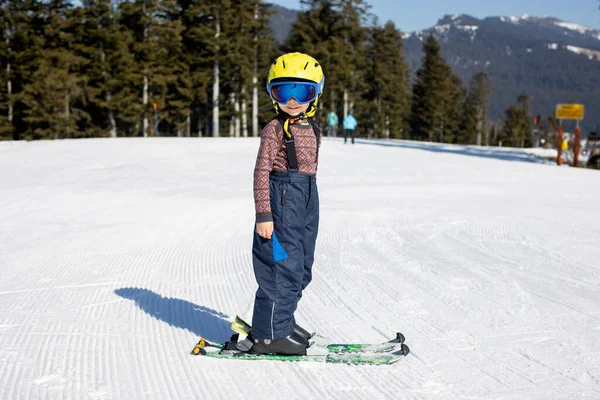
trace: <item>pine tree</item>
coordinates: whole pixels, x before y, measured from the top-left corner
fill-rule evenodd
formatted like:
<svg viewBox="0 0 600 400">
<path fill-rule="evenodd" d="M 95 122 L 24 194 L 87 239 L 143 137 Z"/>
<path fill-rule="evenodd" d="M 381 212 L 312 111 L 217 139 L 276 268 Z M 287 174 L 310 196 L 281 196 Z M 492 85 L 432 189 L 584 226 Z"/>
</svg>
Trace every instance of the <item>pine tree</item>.
<svg viewBox="0 0 600 400">
<path fill-rule="evenodd" d="M 214 6 L 205 0 L 178 0 L 181 15 L 182 27 L 182 43 L 184 50 L 185 61 L 189 69 L 191 87 L 192 115 L 199 137 L 204 132 L 208 133 L 211 124 L 210 120 L 211 114 L 208 110 L 210 106 L 209 95 L 209 88 L 213 75 L 215 51 L 212 43 L 215 33 L 213 28 L 215 11 Z"/>
<path fill-rule="evenodd" d="M 45 7 L 40 1 L 32 0 L 17 1 L 10 0 L 5 3 L 9 18 L 5 22 L 9 22 L 10 35 L 8 35 L 9 43 L 8 60 L 10 60 L 10 102 L 8 106 L 8 119 L 12 119 L 12 138 L 16 140 L 33 138 L 32 127 L 25 119 L 27 110 L 25 89 L 33 80 L 32 75 L 38 68 L 38 60 L 44 45 L 45 37 L 45 29 L 47 24 Z M 9 67 L 5 64 L 4 68 Z"/>
<path fill-rule="evenodd" d="M 487 147 L 489 144 L 489 136 L 486 129 L 487 123 L 486 112 L 491 92 L 491 82 L 489 76 L 486 72 L 481 72 L 473 75 L 469 85 L 469 89 L 464 104 L 460 130 L 459 134 L 456 141 L 458 143 L 482 145 L 482 139 Z"/>
<path fill-rule="evenodd" d="M 159 20 L 154 30 L 158 38 L 158 42 L 162 52 L 157 66 L 159 71 L 156 81 L 157 86 L 161 89 L 154 92 L 154 103 L 165 103 L 162 108 L 165 120 L 174 128 L 177 136 L 191 136 L 191 116 L 190 111 L 193 98 L 193 85 L 189 67 L 186 58 L 181 35 L 183 28 L 180 16 L 180 10 L 175 0 L 163 0 L 158 4 L 159 8 L 156 16 Z"/>
<path fill-rule="evenodd" d="M 258 108 L 258 103 L 265 104 L 263 84 L 268 67 L 274 58 L 273 49 L 274 40 L 269 26 L 270 6 L 261 1 L 233 2 L 226 0 L 215 1 L 179 0 L 179 4 L 184 32 L 182 34 L 186 61 L 189 67 L 191 77 L 194 119 L 199 134 L 222 135 L 220 128 L 222 118 L 230 118 L 232 136 L 248 135 L 248 124 L 249 102 L 252 101 L 253 117 L 253 131 L 258 134 L 258 117 L 265 114 L 272 115 L 270 105 Z"/>
<path fill-rule="evenodd" d="M 247 104 L 249 100 L 248 89 L 252 82 L 255 53 L 255 47 L 248 45 L 254 41 L 254 35 L 258 22 L 255 18 L 257 3 L 252 1 L 233 3 L 226 13 L 222 14 L 221 23 L 222 34 L 228 39 L 224 41 L 222 63 L 223 94 L 229 99 L 227 114 L 230 118 L 230 135 L 236 137 L 248 135 L 247 116 Z"/>
<path fill-rule="evenodd" d="M 557 143 L 558 137 L 558 132 L 560 123 L 559 122 L 554 115 L 549 115 L 546 120 L 546 129 L 544 130 L 545 134 L 544 136 L 546 143 L 546 147 L 552 147 L 556 148 L 559 144 Z"/>
<path fill-rule="evenodd" d="M 426 40 L 423 46 L 424 55 L 421 66 L 417 73 L 416 83 L 414 83 L 411 110 L 411 121 L 412 137 L 417 140 L 440 141 L 446 141 L 452 138 L 453 134 L 458 128 L 457 111 L 457 101 L 462 97 L 462 83 L 453 73 L 441 54 L 441 49 L 435 37 L 431 34 Z"/>
<path fill-rule="evenodd" d="M 522 118 L 520 110 L 516 106 L 512 105 L 506 110 L 506 117 L 502 131 L 499 134 L 499 143 L 503 146 L 515 146 L 519 139 L 521 135 L 521 122 Z"/>
<path fill-rule="evenodd" d="M 402 138 L 408 131 L 407 125 L 410 114 L 410 99 L 409 72 L 402 50 L 402 34 L 396 28 L 392 22 L 388 22 L 384 27 L 372 27 L 369 44 L 366 55 L 365 81 L 369 83 L 368 87 L 363 96 L 363 104 L 359 117 L 373 127 L 374 136 L 386 138 Z"/>
<path fill-rule="evenodd" d="M 487 132 L 486 128 L 487 122 L 486 112 L 489 101 L 489 97 L 491 94 L 491 81 L 487 72 L 481 72 L 474 75 L 472 79 L 470 96 L 473 100 L 474 106 L 477 113 L 477 132 L 476 145 L 482 145 L 482 136 L 484 136 L 485 145 L 489 146 L 489 137 L 486 132 Z"/>
<path fill-rule="evenodd" d="M 343 90 L 342 80 L 340 74 L 340 62 L 335 55 L 337 43 L 344 34 L 340 14 L 336 7 L 336 2 L 332 0 L 300 0 L 302 9 L 293 25 L 287 40 L 283 47 L 283 52 L 302 52 L 310 55 L 319 61 L 323 67 L 326 78 L 326 90 L 321 100 L 329 109 L 337 112 L 339 106 L 338 93 Z"/>
<path fill-rule="evenodd" d="M 44 44 L 36 59 L 36 65 L 31 76 L 31 81 L 25 83 L 23 101 L 27 107 L 24 111 L 24 120 L 32 126 L 30 138 L 53 138 L 76 137 L 81 136 L 77 125 L 80 120 L 90 118 L 85 111 L 72 105 L 82 97 L 86 78 L 80 73 L 87 61 L 82 57 L 78 56 L 75 52 L 76 45 L 72 31 L 74 26 L 77 22 L 70 11 L 71 5 L 70 1 L 54 0 L 43 5 L 45 23 L 43 32 Z"/>
<path fill-rule="evenodd" d="M 114 137 L 126 135 L 136 123 L 141 111 L 134 85 L 137 79 L 138 68 L 130 51 L 131 37 L 120 29 L 119 17 L 110 0 L 86 0 L 82 2 L 83 20 L 77 32 L 77 37 L 82 55 L 90 61 L 85 70 L 88 79 L 86 87 L 86 96 L 91 117 L 91 127 L 97 135 Z"/>
<path fill-rule="evenodd" d="M 444 101 L 443 107 L 444 111 L 442 127 L 440 127 L 440 142 L 452 143 L 456 143 L 457 138 L 460 134 L 462 115 L 466 98 L 466 91 L 464 88 L 462 80 L 455 74 L 452 72 L 447 83 L 447 92 Z"/>
<path fill-rule="evenodd" d="M 490 130 L 490 136 L 492 145 L 497 145 L 498 143 L 498 131 L 496 127 L 496 124 L 492 124 Z"/>
<path fill-rule="evenodd" d="M 522 94 L 518 96 L 517 101 L 521 107 L 519 108 L 514 105 L 510 106 L 506 111 L 506 117 L 503 129 L 500 138 L 504 144 L 507 143 L 511 146 L 516 147 L 522 147 L 531 146 L 531 133 L 532 131 L 529 99 L 527 95 Z"/>
<path fill-rule="evenodd" d="M 365 88 L 361 74 L 364 69 L 365 52 L 365 42 L 367 38 L 367 31 L 363 24 L 372 16 L 368 13 L 369 6 L 363 0 L 300 0 L 305 11 L 300 12 L 284 47 L 285 51 L 297 51 L 304 52 L 316 58 L 324 67 L 327 89 L 322 99 L 323 103 L 328 109 L 339 113 L 340 103 L 343 108 L 342 116 L 345 117 L 354 102 L 359 100 Z"/>
<path fill-rule="evenodd" d="M 12 138 L 12 114 L 11 93 L 12 89 L 11 74 L 11 66 L 12 61 L 10 56 L 11 34 L 14 29 L 9 7 L 8 1 L 4 0 L 0 0 L 0 140 Z"/>
<path fill-rule="evenodd" d="M 164 104 L 165 82 L 161 74 L 161 64 L 168 50 L 161 48 L 160 33 L 163 28 L 161 24 L 164 19 L 161 8 L 161 0 L 135 0 L 131 2 L 123 2 L 120 7 L 121 29 L 133 38 L 131 51 L 138 66 L 139 75 L 129 77 L 136 79 L 134 86 L 141 95 L 138 102 L 141 103 L 142 112 L 139 119 L 141 123 L 141 135 L 146 137 L 154 134 L 154 130 L 150 126 L 150 116 L 153 110 L 153 102 Z"/>
<path fill-rule="evenodd" d="M 476 144 L 478 124 L 478 112 L 475 100 L 470 91 L 463 104 L 463 109 L 459 131 L 455 138 L 455 143 L 464 144 Z"/>
<path fill-rule="evenodd" d="M 518 145 L 522 148 L 527 147 L 531 147 L 531 137 L 532 127 L 531 120 L 532 120 L 529 101 L 529 96 L 524 94 L 518 95 L 517 102 L 521 105 L 520 114 L 521 118 L 520 123 L 520 134 L 518 138 L 519 142 Z"/>
<path fill-rule="evenodd" d="M 343 111 L 343 117 L 345 118 L 350 110 L 353 109 L 353 104 L 366 89 L 366 83 L 362 77 L 362 73 L 365 68 L 365 43 L 367 39 L 367 31 L 364 25 L 371 16 L 368 12 L 370 6 L 366 4 L 363 0 L 339 0 L 339 6 L 342 25 L 341 32 L 344 34 L 340 37 L 334 37 L 335 46 L 333 49 L 333 55 L 340 65 L 337 66 L 340 81 L 342 85 Z"/>
<path fill-rule="evenodd" d="M 141 95 L 137 102 L 141 108 L 141 112 L 137 119 L 136 125 L 133 130 L 133 135 L 138 135 L 140 131 L 140 121 L 141 123 L 141 132 L 142 136 L 146 137 L 150 135 L 149 120 L 149 115 L 151 108 L 149 97 L 151 79 L 155 70 L 156 52 L 157 48 L 155 38 L 150 31 L 152 16 L 155 6 L 155 0 L 136 0 L 121 3 L 120 8 L 120 29 L 132 38 L 130 50 L 134 57 L 135 62 L 138 66 L 138 72 L 127 77 L 131 86 Z"/>
<path fill-rule="evenodd" d="M 270 27 L 270 17 L 274 13 L 270 4 L 265 4 L 262 0 L 256 3 L 255 22 L 253 36 L 254 53 L 253 60 L 252 85 L 252 136 L 258 136 L 260 123 L 265 124 L 271 119 L 273 111 L 271 100 L 269 94 L 264 90 L 267 77 L 267 72 L 272 62 L 277 56 L 279 52 L 277 41 Z"/>
</svg>

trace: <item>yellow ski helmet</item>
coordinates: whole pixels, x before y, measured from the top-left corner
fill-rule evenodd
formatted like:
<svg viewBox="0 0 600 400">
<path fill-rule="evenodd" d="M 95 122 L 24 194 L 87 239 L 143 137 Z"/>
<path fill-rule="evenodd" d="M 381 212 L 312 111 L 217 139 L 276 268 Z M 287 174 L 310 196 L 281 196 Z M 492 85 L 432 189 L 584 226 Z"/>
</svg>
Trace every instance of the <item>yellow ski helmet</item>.
<svg viewBox="0 0 600 400">
<path fill-rule="evenodd" d="M 322 68 L 318 61 L 306 54 L 296 52 L 285 54 L 276 59 L 270 68 L 267 83 L 267 90 L 273 102 L 276 111 L 280 111 L 277 103 L 287 103 L 292 96 L 301 104 L 311 103 L 306 113 L 307 117 L 313 117 L 316 112 L 316 108 L 319 98 L 322 93 L 324 86 L 324 76 Z"/>
</svg>

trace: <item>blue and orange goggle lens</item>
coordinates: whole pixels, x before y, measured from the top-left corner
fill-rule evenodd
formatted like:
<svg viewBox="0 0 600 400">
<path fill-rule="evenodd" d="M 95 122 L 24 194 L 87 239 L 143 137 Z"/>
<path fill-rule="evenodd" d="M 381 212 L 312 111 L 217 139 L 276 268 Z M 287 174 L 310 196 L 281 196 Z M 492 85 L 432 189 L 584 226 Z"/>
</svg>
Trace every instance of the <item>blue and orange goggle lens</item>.
<svg viewBox="0 0 600 400">
<path fill-rule="evenodd" d="M 270 89 L 270 96 L 275 101 L 282 104 L 287 104 L 292 97 L 300 104 L 306 104 L 311 102 L 317 98 L 317 86 L 316 84 L 300 82 L 291 82 L 289 83 L 274 83 Z"/>
</svg>

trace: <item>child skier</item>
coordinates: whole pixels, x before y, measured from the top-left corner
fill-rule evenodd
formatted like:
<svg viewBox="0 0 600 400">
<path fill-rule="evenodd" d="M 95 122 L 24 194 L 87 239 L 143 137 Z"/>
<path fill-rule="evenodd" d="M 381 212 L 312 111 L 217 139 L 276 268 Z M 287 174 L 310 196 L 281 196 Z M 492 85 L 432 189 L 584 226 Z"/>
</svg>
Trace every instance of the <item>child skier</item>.
<svg viewBox="0 0 600 400">
<path fill-rule="evenodd" d="M 312 269 L 319 218 L 319 201 L 316 180 L 318 153 L 321 142 L 320 129 L 313 119 L 324 84 L 324 77 L 321 65 L 313 58 L 303 53 L 289 53 L 279 57 L 271 66 L 268 76 L 267 88 L 278 116 L 263 128 L 254 174 L 254 195 L 256 215 L 256 226 L 252 249 L 254 273 L 259 287 L 256 293 L 250 338 L 253 344 L 250 351 L 257 354 L 271 354 L 304 355 L 309 344 L 310 334 L 295 323 L 294 314 L 303 291 L 312 280 Z"/>
</svg>

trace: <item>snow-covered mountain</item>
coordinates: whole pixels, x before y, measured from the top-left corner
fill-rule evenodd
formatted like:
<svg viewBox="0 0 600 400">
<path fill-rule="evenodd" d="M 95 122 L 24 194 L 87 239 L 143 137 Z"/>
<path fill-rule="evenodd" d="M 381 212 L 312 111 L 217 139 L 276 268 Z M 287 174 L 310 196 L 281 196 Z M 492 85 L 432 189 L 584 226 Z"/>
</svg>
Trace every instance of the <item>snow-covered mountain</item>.
<svg viewBox="0 0 600 400">
<path fill-rule="evenodd" d="M 474 73 L 484 70 L 490 74 L 494 87 L 489 113 L 491 119 L 503 119 L 506 108 L 515 102 L 520 93 L 530 95 L 533 113 L 545 116 L 553 114 L 557 103 L 576 101 L 586 104 L 586 117 L 582 125 L 585 131 L 600 130 L 600 113 L 594 111 L 600 108 L 600 30 L 550 17 L 539 17 L 524 15 L 520 17 L 508 16 L 489 17 L 481 19 L 464 14 L 444 16 L 430 29 L 404 34 L 406 59 L 414 73 L 419 68 L 422 56 L 422 40 L 432 32 L 440 41 L 446 58 L 463 81 L 467 84 Z M 285 10 L 286 21 L 278 19 L 273 28 L 280 39 L 285 38 L 296 17 L 297 13 L 276 6 L 280 17 Z"/>
<path fill-rule="evenodd" d="M 494 119 L 503 119 L 505 108 L 515 103 L 518 95 L 527 94 L 531 99 L 533 113 L 540 114 L 544 117 L 553 114 L 557 103 L 576 101 L 584 103 L 589 111 L 583 123 L 584 130 L 594 130 L 600 128 L 600 115 L 592 111 L 600 109 L 600 98 L 597 94 L 600 89 L 600 31 L 577 24 L 550 17 L 537 17 L 526 15 L 519 17 L 491 17 L 480 19 L 465 14 L 444 16 L 434 27 L 405 35 L 405 49 L 408 61 L 413 71 L 419 68 L 422 56 L 422 40 L 432 32 L 441 43 L 444 55 L 457 74 L 467 83 L 473 74 L 480 71 L 487 71 L 491 76 L 494 87 L 489 116 Z"/>
<path fill-rule="evenodd" d="M 594 59 L 600 51 L 600 30 L 595 29 L 578 24 L 564 21 L 551 17 L 538 18 L 527 15 L 520 17 L 489 17 L 481 20 L 465 14 L 460 15 L 448 15 L 443 18 L 432 28 L 407 34 L 405 38 L 415 37 L 421 39 L 433 31 L 444 43 L 456 39 L 452 34 L 460 32 L 466 32 L 471 41 L 475 40 L 479 31 L 484 30 L 490 31 L 510 37 L 519 37 L 548 42 L 550 49 L 564 48 L 579 54 L 583 54 L 584 50 L 590 53 Z"/>
<path fill-rule="evenodd" d="M 557 30 L 570 39 L 581 40 L 581 35 L 596 40 L 600 40 L 600 30 L 595 29 L 575 23 L 562 21 L 556 18 L 546 16 L 542 18 L 533 17 L 526 14 L 521 17 L 499 17 L 501 22 L 508 22 L 516 25 L 527 26 L 537 25 L 548 29 Z M 599 42 L 594 45 L 598 46 Z"/>
</svg>

